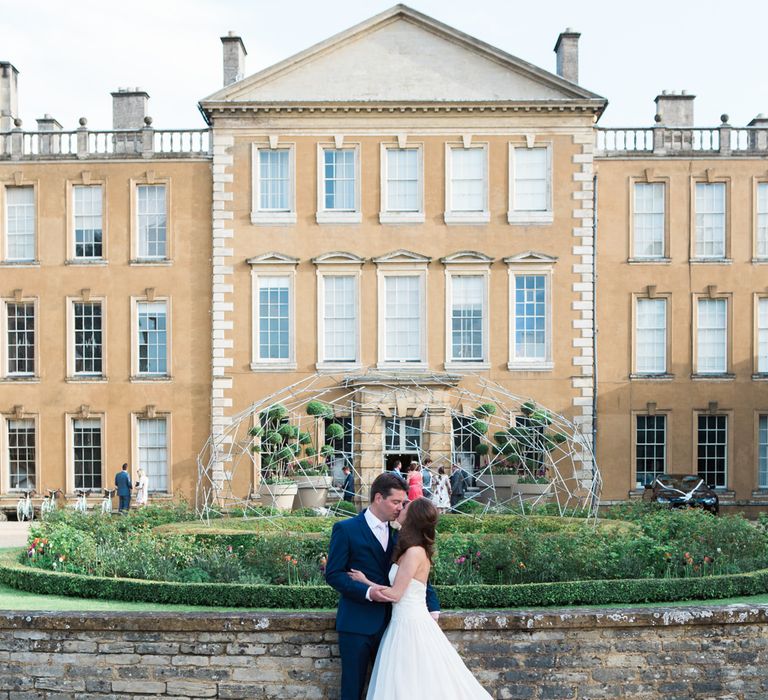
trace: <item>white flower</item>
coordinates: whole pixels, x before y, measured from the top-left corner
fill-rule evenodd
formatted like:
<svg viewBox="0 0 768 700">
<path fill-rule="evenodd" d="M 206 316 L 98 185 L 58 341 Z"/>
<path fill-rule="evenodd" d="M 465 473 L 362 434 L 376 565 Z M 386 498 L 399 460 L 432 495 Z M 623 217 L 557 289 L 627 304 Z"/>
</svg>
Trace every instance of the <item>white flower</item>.
<svg viewBox="0 0 768 700">
<path fill-rule="evenodd" d="M 401 528 L 401 523 L 395 520 L 390 523 L 392 529 L 396 530 L 400 530 Z"/>
</svg>

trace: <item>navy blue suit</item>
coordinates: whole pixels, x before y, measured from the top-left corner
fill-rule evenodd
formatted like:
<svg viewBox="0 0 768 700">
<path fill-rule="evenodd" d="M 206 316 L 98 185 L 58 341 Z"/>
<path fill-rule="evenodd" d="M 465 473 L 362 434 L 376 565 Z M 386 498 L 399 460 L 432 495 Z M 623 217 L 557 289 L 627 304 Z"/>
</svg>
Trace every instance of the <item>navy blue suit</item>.
<svg viewBox="0 0 768 700">
<path fill-rule="evenodd" d="M 131 477 L 127 470 L 122 470 L 116 474 L 115 480 L 115 484 L 119 501 L 119 512 L 127 511 L 130 507 L 130 501 L 132 485 Z"/>
<path fill-rule="evenodd" d="M 371 582 L 389 586 L 388 573 L 391 566 L 396 535 L 396 531 L 391 529 L 386 553 L 361 512 L 356 516 L 336 523 L 333 527 L 325 575 L 327 583 L 340 593 L 336 622 L 342 666 L 341 695 L 339 700 L 360 700 L 363 691 L 369 663 L 374 660 L 381 638 L 391 616 L 391 605 L 372 602 L 366 599 L 367 585 L 353 580 L 347 574 L 351 569 L 359 569 Z M 432 586 L 427 587 L 427 606 L 430 611 L 440 610 L 439 604 Z"/>
</svg>

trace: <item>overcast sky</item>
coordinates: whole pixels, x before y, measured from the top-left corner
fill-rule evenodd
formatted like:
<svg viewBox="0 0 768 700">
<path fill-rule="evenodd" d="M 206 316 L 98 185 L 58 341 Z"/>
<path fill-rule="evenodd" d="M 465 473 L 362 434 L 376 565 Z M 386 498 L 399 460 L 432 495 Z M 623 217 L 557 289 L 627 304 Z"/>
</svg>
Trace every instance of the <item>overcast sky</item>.
<svg viewBox="0 0 768 700">
<path fill-rule="evenodd" d="M 383 0 L 121 0 L 67 0 L 0 0 L 0 60 L 11 61 L 19 71 L 19 110 L 26 129 L 34 129 L 35 119 L 49 112 L 67 129 L 76 128 L 78 117 L 85 116 L 91 129 L 111 129 L 111 92 L 120 87 L 140 87 L 150 94 L 149 112 L 158 128 L 204 127 L 196 102 L 221 87 L 221 36 L 232 29 L 242 37 L 247 50 L 247 76 L 390 7 L 394 2 Z M 580 32 L 580 85 L 609 99 L 610 104 L 600 124 L 610 126 L 650 126 L 656 109 L 652 99 L 663 90 L 685 90 L 696 95 L 696 125 L 715 126 L 726 111 L 732 125 L 744 125 L 759 112 L 768 113 L 768 54 L 766 44 L 768 1 L 673 0 L 666 2 L 623 2 L 619 0 L 540 0 L 531 3 L 512 0 L 410 0 L 411 7 L 545 69 L 555 72 L 554 44 L 560 31 L 570 26 Z"/>
</svg>

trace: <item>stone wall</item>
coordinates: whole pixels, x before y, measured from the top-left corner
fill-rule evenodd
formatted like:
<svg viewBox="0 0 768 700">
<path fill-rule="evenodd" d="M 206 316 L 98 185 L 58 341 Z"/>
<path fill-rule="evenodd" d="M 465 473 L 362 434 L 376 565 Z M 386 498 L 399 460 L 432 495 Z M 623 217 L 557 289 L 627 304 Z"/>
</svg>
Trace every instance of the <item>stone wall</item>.
<svg viewBox="0 0 768 700">
<path fill-rule="evenodd" d="M 271 698 L 336 699 L 339 667 L 332 614 L 92 613 L 7 613 L 0 615 L 0 700 L 58 699 L 199 698 L 261 699 Z M 478 677 L 496 698 L 682 698 L 747 700 L 768 697 L 768 605 L 700 608 L 649 608 L 633 610 L 577 610 L 541 612 L 445 613 L 440 624 Z"/>
</svg>

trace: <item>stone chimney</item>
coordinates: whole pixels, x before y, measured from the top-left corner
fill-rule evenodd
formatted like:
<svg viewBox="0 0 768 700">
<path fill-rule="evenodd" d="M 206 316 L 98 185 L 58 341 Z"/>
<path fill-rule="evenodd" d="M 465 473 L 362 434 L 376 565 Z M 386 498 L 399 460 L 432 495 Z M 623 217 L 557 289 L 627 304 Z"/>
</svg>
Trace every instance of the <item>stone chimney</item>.
<svg viewBox="0 0 768 700">
<path fill-rule="evenodd" d="M 54 132 L 58 131 L 62 131 L 62 125 L 51 115 L 46 113 L 43 117 L 37 119 L 38 131 Z"/>
<path fill-rule="evenodd" d="M 118 130 L 142 129 L 145 125 L 144 119 L 147 115 L 147 110 L 149 94 L 137 88 L 121 88 L 116 92 L 111 93 L 113 100 L 113 120 L 112 129 Z"/>
<path fill-rule="evenodd" d="M 573 83 L 578 83 L 578 45 L 580 34 L 571 28 L 568 28 L 560 34 L 554 48 L 556 55 L 556 69 L 557 75 Z"/>
<path fill-rule="evenodd" d="M 227 36 L 221 37 L 221 41 L 223 46 L 223 86 L 225 87 L 243 78 L 245 67 L 245 57 L 247 53 L 241 38 L 232 31 L 229 31 Z"/>
<path fill-rule="evenodd" d="M 0 132 L 11 131 L 14 127 L 14 121 L 18 116 L 18 71 L 10 62 L 0 62 Z"/>
<path fill-rule="evenodd" d="M 694 103 L 695 95 L 690 95 L 684 90 L 679 93 L 672 91 L 664 91 L 654 99 L 657 106 L 657 115 L 656 120 L 659 125 L 664 127 L 685 128 L 693 127 L 694 123 Z"/>
<path fill-rule="evenodd" d="M 39 134 L 39 149 L 41 154 L 55 154 L 60 152 L 60 136 L 59 134 L 62 130 L 62 125 L 51 115 L 46 113 L 43 117 L 36 120 Z"/>
</svg>

